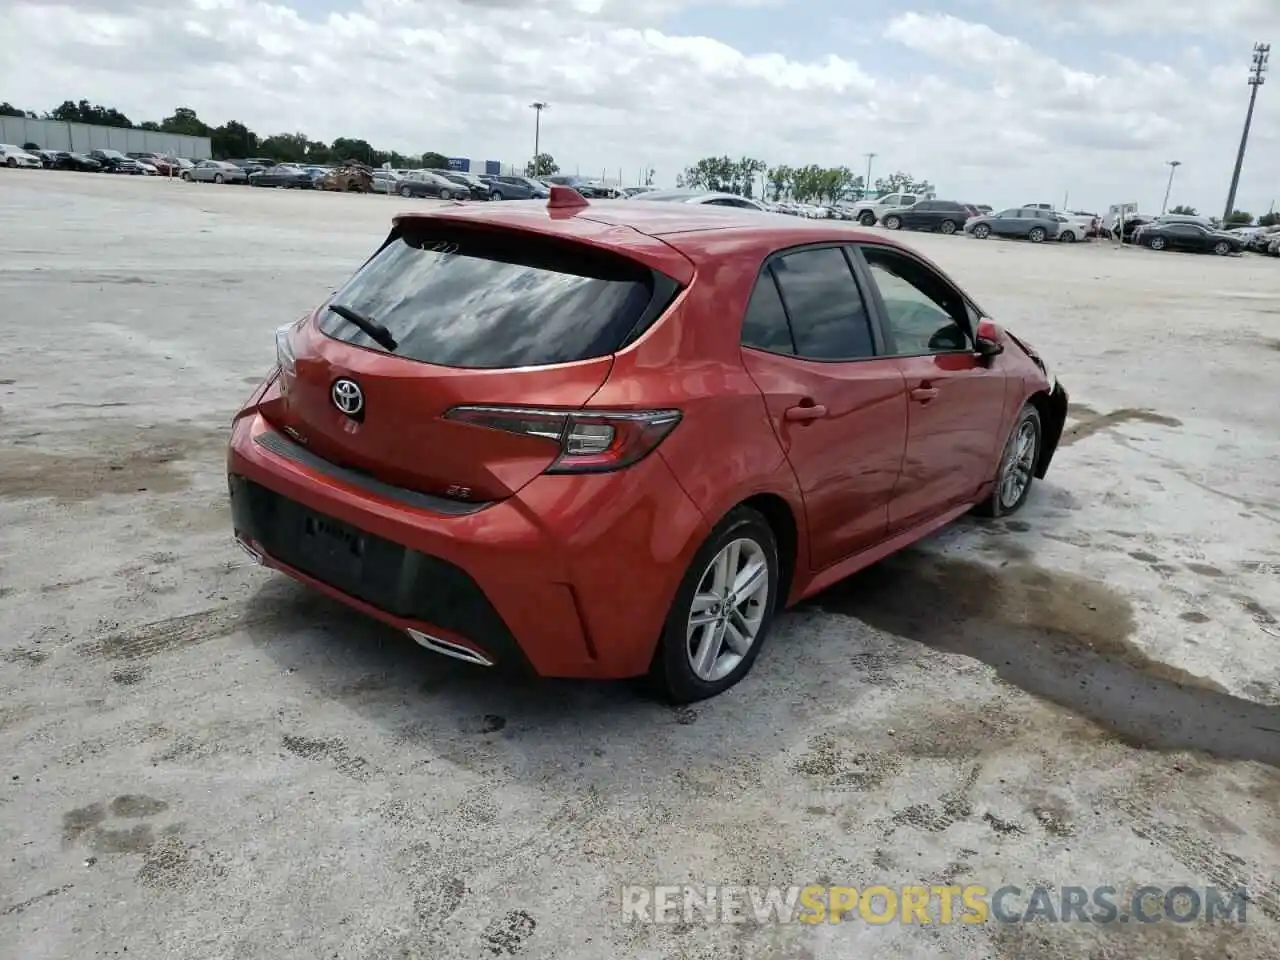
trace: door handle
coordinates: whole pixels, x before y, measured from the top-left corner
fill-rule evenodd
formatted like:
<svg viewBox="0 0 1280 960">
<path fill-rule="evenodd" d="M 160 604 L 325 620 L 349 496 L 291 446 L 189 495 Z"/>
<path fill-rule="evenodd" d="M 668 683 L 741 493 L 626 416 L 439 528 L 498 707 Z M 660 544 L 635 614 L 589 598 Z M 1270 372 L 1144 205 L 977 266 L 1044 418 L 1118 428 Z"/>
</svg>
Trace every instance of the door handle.
<svg viewBox="0 0 1280 960">
<path fill-rule="evenodd" d="M 786 421 L 803 423 L 810 422 L 825 417 L 828 409 L 822 405 L 801 405 L 788 408 L 784 415 Z"/>
<path fill-rule="evenodd" d="M 909 395 L 912 400 L 921 403 L 928 403 L 937 397 L 939 392 L 937 388 L 926 386 L 921 386 L 911 390 Z"/>
</svg>

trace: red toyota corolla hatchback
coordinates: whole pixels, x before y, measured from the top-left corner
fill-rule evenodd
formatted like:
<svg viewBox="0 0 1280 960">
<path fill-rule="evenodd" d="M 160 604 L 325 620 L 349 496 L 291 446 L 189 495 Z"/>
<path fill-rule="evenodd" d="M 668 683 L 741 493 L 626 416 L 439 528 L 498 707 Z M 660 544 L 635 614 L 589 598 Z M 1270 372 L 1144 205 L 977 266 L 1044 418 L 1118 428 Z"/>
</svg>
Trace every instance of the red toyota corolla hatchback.
<svg viewBox="0 0 1280 960">
<path fill-rule="evenodd" d="M 649 675 L 670 700 L 686 702 L 718 694 L 748 673 L 778 612 L 978 507 L 991 516 L 1017 511 L 1050 464 L 1066 418 L 1067 395 L 1032 348 L 1000 327 L 929 261 L 887 237 L 842 225 L 711 206 L 586 200 L 568 188 L 554 188 L 550 200 L 447 207 L 399 216 L 384 244 L 327 303 L 276 334 L 278 364 L 235 418 L 227 460 L 236 539 L 253 557 L 407 633 L 424 647 L 480 665 L 518 667 L 543 676 L 613 678 Z"/>
</svg>

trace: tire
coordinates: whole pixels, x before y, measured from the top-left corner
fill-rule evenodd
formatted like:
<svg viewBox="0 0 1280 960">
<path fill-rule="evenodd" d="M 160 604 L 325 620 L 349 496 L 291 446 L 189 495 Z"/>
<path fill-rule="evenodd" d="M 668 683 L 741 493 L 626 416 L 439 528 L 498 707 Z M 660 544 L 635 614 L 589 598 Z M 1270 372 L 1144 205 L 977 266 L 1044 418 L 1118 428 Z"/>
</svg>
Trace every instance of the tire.
<svg viewBox="0 0 1280 960">
<path fill-rule="evenodd" d="M 1153 237 L 1148 242 L 1148 246 L 1153 250 L 1159 251 L 1165 249 L 1166 245 L 1166 240 L 1162 237 Z"/>
<path fill-rule="evenodd" d="M 190 173 L 184 171 L 181 175 L 181 179 L 187 182 L 191 182 L 192 178 Z"/>
<path fill-rule="evenodd" d="M 957 225 L 954 221 L 948 220 L 943 220 L 939 226 L 939 231 L 945 235 L 953 235 L 957 229 Z"/>
<path fill-rule="evenodd" d="M 214 175 L 213 182 L 216 184 L 224 184 L 225 180 L 224 176 L 220 173 Z"/>
<path fill-rule="evenodd" d="M 653 691 L 671 704 L 686 704 L 715 696 L 735 685 L 749 672 L 767 636 L 779 603 L 780 568 L 775 535 L 763 517 L 752 509 L 740 506 L 729 512 L 701 546 L 677 590 L 650 668 L 649 679 Z M 694 613 L 695 597 L 708 618 L 720 605 L 710 606 L 717 561 L 734 547 L 743 572 L 752 562 L 762 562 L 767 580 L 762 589 L 741 602 L 735 609 L 746 613 L 735 618 L 734 635 L 740 637 L 755 624 L 754 635 L 736 650 L 726 642 L 731 621 L 717 620 L 692 628 L 694 636 L 690 638 L 690 620 Z M 706 642 L 715 643 L 718 631 L 718 652 L 707 670 L 695 666 L 696 655 Z"/>
<path fill-rule="evenodd" d="M 891 215 L 891 216 L 885 218 L 884 223 L 885 228 L 891 230 L 897 230 L 901 228 L 902 223 L 900 217 Z"/>
<path fill-rule="evenodd" d="M 1044 241 L 1046 237 L 1046 231 L 1040 227 L 1033 227 L 1029 232 L 1027 238 L 1031 243 L 1040 243 Z"/>
<path fill-rule="evenodd" d="M 413 195 L 413 191 L 411 187 L 407 185 L 405 185 L 400 188 L 399 192 L 402 197 L 407 198 L 411 198 Z"/>
<path fill-rule="evenodd" d="M 489 197 L 490 201 L 499 201 L 504 199 L 502 193 L 498 191 L 492 191 Z"/>
<path fill-rule="evenodd" d="M 869 227 L 875 224 L 876 218 L 872 212 L 868 211 L 863 211 L 858 217 L 859 224 L 864 227 Z"/>
<path fill-rule="evenodd" d="M 978 239 L 985 239 L 989 237 L 991 232 L 989 225 L 985 224 L 979 224 L 973 228 L 972 235 Z"/>
<path fill-rule="evenodd" d="M 1225 256 L 1229 254 L 1230 250 L 1230 244 L 1225 241 L 1218 241 L 1213 248 L 1214 253 L 1219 256 Z"/>
<path fill-rule="evenodd" d="M 1073 230 L 1069 230 L 1060 234 L 1059 238 L 1060 242 L 1069 243 L 1074 243 L 1078 241 Z"/>
<path fill-rule="evenodd" d="M 17 163 L 16 158 L 10 157 L 6 159 L 6 165 L 11 168 L 17 168 Z"/>
<path fill-rule="evenodd" d="M 1034 484 L 1034 471 L 1040 455 L 1043 433 L 1041 418 L 1035 407 L 1028 402 L 1022 408 L 1006 443 L 1002 449 L 994 486 L 989 497 L 975 508 L 975 512 L 983 516 L 995 518 L 1011 515 L 1023 507 Z M 1023 445 L 1029 441 L 1029 448 Z"/>
</svg>

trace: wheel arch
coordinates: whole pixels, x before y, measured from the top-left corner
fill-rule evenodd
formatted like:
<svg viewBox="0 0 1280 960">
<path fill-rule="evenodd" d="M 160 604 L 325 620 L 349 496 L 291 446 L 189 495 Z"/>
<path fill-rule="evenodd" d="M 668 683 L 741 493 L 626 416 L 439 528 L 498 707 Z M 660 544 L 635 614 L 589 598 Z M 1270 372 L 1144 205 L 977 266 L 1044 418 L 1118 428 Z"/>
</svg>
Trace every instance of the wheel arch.
<svg viewBox="0 0 1280 960">
<path fill-rule="evenodd" d="M 799 525 L 792 507 L 782 496 L 774 493 L 758 493 L 743 500 L 733 508 L 746 507 L 758 512 L 769 525 L 774 535 L 777 545 L 779 568 L 778 602 L 777 609 L 781 610 L 787 606 L 795 579 L 795 575 L 799 552 Z"/>
<path fill-rule="evenodd" d="M 1030 396 L 1027 402 L 1037 410 L 1041 420 L 1041 446 L 1034 473 L 1036 479 L 1043 479 L 1059 444 L 1065 425 L 1068 402 L 1066 392 L 1056 385 L 1052 391 L 1040 390 Z"/>
</svg>

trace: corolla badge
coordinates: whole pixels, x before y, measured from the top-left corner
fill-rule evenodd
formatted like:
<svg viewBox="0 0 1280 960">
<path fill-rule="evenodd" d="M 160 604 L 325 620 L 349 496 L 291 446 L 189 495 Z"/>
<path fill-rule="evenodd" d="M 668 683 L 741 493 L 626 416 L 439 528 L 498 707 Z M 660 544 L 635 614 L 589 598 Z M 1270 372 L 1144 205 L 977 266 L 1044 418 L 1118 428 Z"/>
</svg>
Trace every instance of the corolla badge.
<svg viewBox="0 0 1280 960">
<path fill-rule="evenodd" d="M 331 399 L 337 409 L 349 417 L 358 417 L 364 410 L 365 401 L 362 389 L 355 381 L 345 378 L 335 380 L 331 388 Z"/>
</svg>

